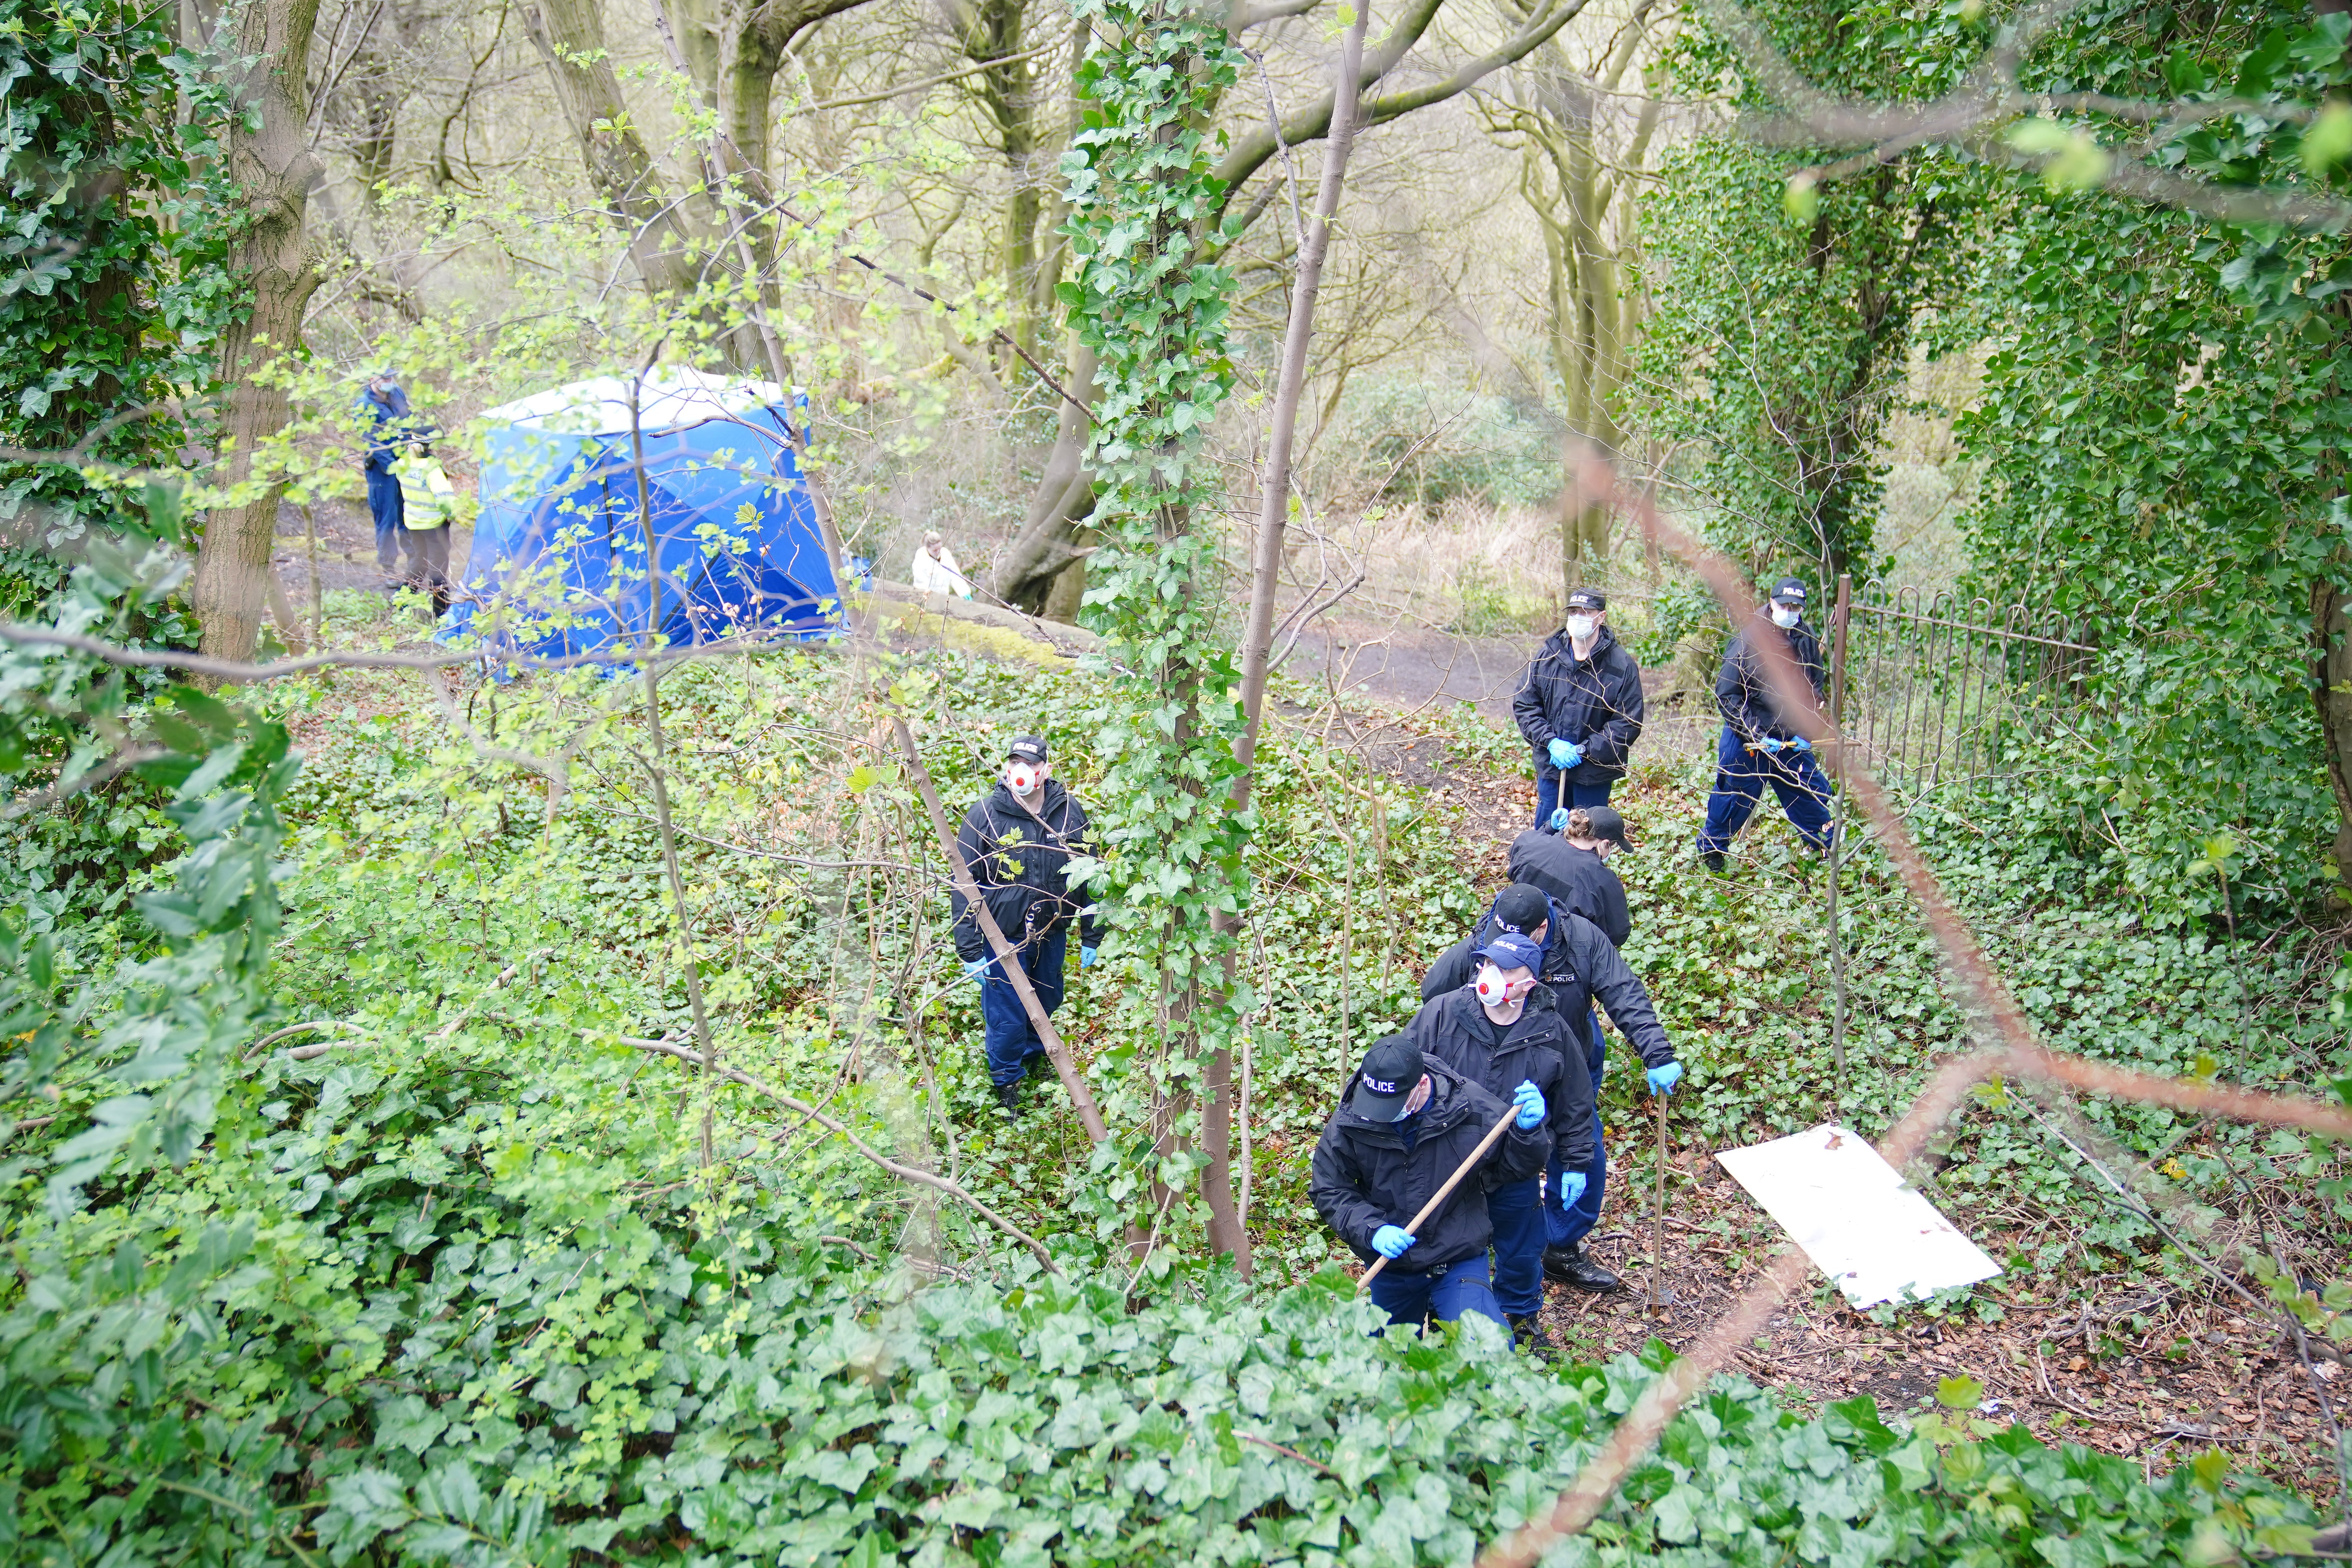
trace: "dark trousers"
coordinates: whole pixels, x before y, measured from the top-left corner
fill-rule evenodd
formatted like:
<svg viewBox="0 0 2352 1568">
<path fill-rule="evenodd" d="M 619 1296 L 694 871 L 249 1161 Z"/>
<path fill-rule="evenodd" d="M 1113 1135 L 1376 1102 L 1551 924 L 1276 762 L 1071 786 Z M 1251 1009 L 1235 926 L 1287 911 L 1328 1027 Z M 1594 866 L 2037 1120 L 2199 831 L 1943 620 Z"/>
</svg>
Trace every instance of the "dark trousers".
<svg viewBox="0 0 2352 1568">
<path fill-rule="evenodd" d="M 1005 977 L 1000 961 L 992 955 L 981 984 L 986 1055 L 992 1083 L 1001 1087 L 1020 1081 L 1026 1073 L 1030 1058 L 1044 1056 L 1045 1048 L 1011 980 Z M 1016 953 L 1045 1012 L 1051 1015 L 1062 1004 L 1067 927 L 1061 927 L 1043 938 L 1032 936 L 1016 947 Z"/>
<path fill-rule="evenodd" d="M 1492 1294 L 1507 1317 L 1528 1316 L 1538 1312 L 1542 1300 L 1542 1258 L 1546 1244 L 1547 1229 L 1539 1179 L 1532 1178 L 1492 1190 L 1487 1199 L 1495 1261 Z"/>
<path fill-rule="evenodd" d="M 450 549 L 449 528 L 446 525 L 427 530 L 411 530 L 404 525 L 397 530 L 400 544 L 407 558 L 404 576 L 410 585 L 435 596 L 436 607 L 446 606 L 449 580 L 447 574 Z"/>
<path fill-rule="evenodd" d="M 404 514 L 401 487 L 394 474 L 371 464 L 365 469 L 368 503 L 374 528 L 377 557 L 380 568 L 388 573 L 394 569 L 399 555 Z"/>
<path fill-rule="evenodd" d="M 1539 763 L 1537 770 L 1534 826 L 1548 827 L 1551 814 L 1559 805 L 1559 773 L 1546 763 Z M 1615 780 L 1610 780 L 1595 784 L 1579 784 L 1570 779 L 1566 804 L 1570 808 L 1608 805 Z"/>
<path fill-rule="evenodd" d="M 1596 1012 L 1588 1017 L 1587 1067 L 1595 1092 L 1591 1132 L 1594 1153 L 1590 1163 L 1580 1168 L 1586 1178 L 1586 1188 L 1572 1205 L 1561 1205 L 1561 1177 L 1567 1169 L 1556 1156 L 1548 1170 L 1543 1208 L 1546 1237 L 1549 1246 L 1568 1247 L 1581 1241 L 1597 1225 L 1606 1184 L 1607 1163 L 1597 1097 L 1605 1061 L 1605 1048 Z"/>
<path fill-rule="evenodd" d="M 1500 1326 L 1508 1327 L 1488 1280 L 1487 1257 L 1483 1253 L 1432 1273 L 1397 1273 L 1397 1264 L 1388 1265 L 1370 1284 L 1370 1294 L 1375 1305 L 1388 1312 L 1391 1323 L 1420 1324 L 1429 1318 L 1450 1322 L 1471 1311 L 1482 1313 Z"/>
<path fill-rule="evenodd" d="M 1751 815 L 1767 783 L 1774 790 L 1791 824 L 1811 846 L 1826 849 L 1830 836 L 1832 788 L 1811 752 L 1787 748 L 1776 753 L 1751 750 L 1727 724 L 1722 731 L 1718 746 L 1718 770 L 1697 847 L 1703 853 L 1726 851 Z"/>
</svg>

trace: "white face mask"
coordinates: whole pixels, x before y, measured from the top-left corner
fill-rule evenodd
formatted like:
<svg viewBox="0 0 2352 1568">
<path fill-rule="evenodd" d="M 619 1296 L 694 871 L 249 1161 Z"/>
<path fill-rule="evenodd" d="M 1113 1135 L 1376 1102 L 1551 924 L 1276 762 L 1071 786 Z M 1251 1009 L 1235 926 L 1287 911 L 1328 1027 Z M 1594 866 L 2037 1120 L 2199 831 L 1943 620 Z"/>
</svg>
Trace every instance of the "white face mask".
<svg viewBox="0 0 2352 1568">
<path fill-rule="evenodd" d="M 1589 616 L 1569 616 L 1565 621 L 1565 628 L 1572 640 L 1580 642 L 1591 639 L 1597 632 L 1599 622 L 1597 617 Z"/>
<path fill-rule="evenodd" d="M 1482 964 L 1475 984 L 1475 992 L 1483 1005 L 1504 1005 L 1525 995 L 1533 984 L 1532 977 L 1515 983 L 1507 981 L 1502 972 L 1490 962 Z"/>
<path fill-rule="evenodd" d="M 1776 626 L 1785 629 L 1797 627 L 1801 616 L 1801 611 L 1796 608 L 1775 604 L 1770 610 L 1771 619 Z"/>
<path fill-rule="evenodd" d="M 1043 782 L 1042 769 L 1024 763 L 1015 763 L 1007 767 L 1004 776 L 1006 784 L 1017 795 L 1027 796 L 1035 791 Z"/>
</svg>

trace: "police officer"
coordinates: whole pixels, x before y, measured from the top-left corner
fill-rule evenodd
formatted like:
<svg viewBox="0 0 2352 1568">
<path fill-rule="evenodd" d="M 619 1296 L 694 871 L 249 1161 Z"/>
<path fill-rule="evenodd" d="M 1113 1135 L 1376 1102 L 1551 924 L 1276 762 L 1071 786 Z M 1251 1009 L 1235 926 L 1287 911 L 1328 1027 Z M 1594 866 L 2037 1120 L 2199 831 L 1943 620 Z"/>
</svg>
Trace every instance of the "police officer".
<svg viewBox="0 0 2352 1568">
<path fill-rule="evenodd" d="M 1592 1159 L 1592 1091 L 1582 1047 L 1557 1009 L 1551 991 L 1538 979 L 1542 950 L 1525 935 L 1504 932 L 1477 950 L 1478 968 L 1473 983 L 1426 1001 L 1407 1028 L 1407 1038 L 1429 1059 L 1442 1061 L 1500 1099 L 1524 1081 L 1535 1085 L 1547 1107 L 1553 1145 L 1551 1163 L 1568 1166 L 1568 1179 L 1580 1195 L 1585 1181 L 1580 1170 Z M 1552 1349 L 1538 1322 L 1547 1236 L 1540 1173 L 1530 1173 L 1525 1180 L 1490 1186 L 1486 1199 L 1495 1258 L 1493 1291 L 1518 1344 L 1540 1353 Z"/>
<path fill-rule="evenodd" d="M 1474 1310 L 1507 1328 L 1490 1283 L 1487 1255 L 1493 1231 L 1484 1196 L 1496 1187 L 1526 1182 L 1542 1169 L 1550 1142 L 1542 1095 L 1531 1081 L 1518 1084 L 1507 1104 L 1444 1062 L 1428 1058 L 1402 1035 L 1391 1035 L 1367 1051 L 1346 1099 L 1328 1121 L 1311 1160 L 1310 1196 L 1322 1220 L 1369 1266 L 1375 1256 L 1391 1260 L 1370 1285 L 1371 1299 L 1397 1323 L 1450 1321 Z M 1416 1234 L 1402 1229 L 1507 1113 L 1512 1125 Z"/>
<path fill-rule="evenodd" d="M 403 491 L 394 468 L 407 445 L 430 436 L 430 426 L 414 416 L 406 393 L 388 371 L 380 371 L 368 376 L 355 407 L 367 445 L 363 468 L 380 569 L 393 574 L 407 540 Z M 383 585 L 390 591 L 404 585 L 405 578 L 390 577 Z"/>
<path fill-rule="evenodd" d="M 1010 743 L 994 790 L 968 808 L 958 834 L 958 847 L 988 911 L 1014 952 L 1043 1008 L 1050 1015 L 1062 1003 L 1068 927 L 1078 921 L 1082 969 L 1095 961 L 1099 936 L 1095 911 L 1066 881 L 1070 861 L 1087 853 L 1086 808 L 1052 776 L 1045 741 L 1027 735 Z M 988 1065 L 997 1102 L 1007 1116 L 1018 1118 L 1020 1088 L 1033 1058 L 1044 1055 L 1044 1045 L 961 891 L 950 889 L 954 940 L 966 973 L 981 985 Z"/>
<path fill-rule="evenodd" d="M 1567 825 L 1558 834 L 1547 828 L 1531 829 L 1516 838 L 1508 853 L 1508 874 L 1514 881 L 1537 887 L 1565 908 L 1591 921 L 1620 949 L 1630 935 L 1630 913 L 1622 879 L 1605 864 L 1610 855 L 1627 847 L 1626 826 L 1621 813 L 1606 805 L 1571 808 Z"/>
<path fill-rule="evenodd" d="M 1645 716 L 1639 668 L 1605 623 L 1605 597 L 1595 590 L 1580 588 L 1570 592 L 1562 630 L 1549 637 L 1532 660 L 1513 705 L 1514 716 L 1534 752 L 1537 789 L 1535 826 L 1546 826 L 1557 809 L 1567 806 L 1606 805 L 1615 781 L 1623 775 Z M 1559 800 L 1560 774 L 1565 771 L 1569 798 Z"/>
<path fill-rule="evenodd" d="M 1718 771 L 1696 847 L 1703 861 L 1714 873 L 1725 870 L 1725 853 L 1751 814 L 1766 783 L 1770 784 L 1801 837 L 1816 850 L 1827 850 L 1832 833 L 1831 787 L 1812 754 L 1811 742 L 1791 724 L 1765 664 L 1768 638 L 1782 637 L 1818 708 L 1824 701 L 1825 678 L 1819 637 L 1802 620 L 1809 590 L 1801 579 L 1785 576 L 1775 584 L 1766 604 L 1730 643 L 1716 683 L 1717 702 L 1725 721 L 1718 745 Z"/>
<path fill-rule="evenodd" d="M 1475 952 L 1502 931 L 1526 935 L 1543 949 L 1539 977 L 1551 993 L 1556 1008 L 1584 1051 L 1589 1080 L 1597 1091 L 1604 1071 L 1605 1046 L 1593 1017 L 1596 1003 L 1641 1056 L 1651 1093 L 1670 1093 L 1685 1072 L 1643 985 L 1600 929 L 1527 884 L 1513 884 L 1498 898 L 1472 937 L 1444 953 L 1421 984 L 1424 1000 L 1474 979 Z M 1544 1204 L 1548 1246 L 1543 1258 L 1546 1276 L 1585 1292 L 1614 1291 L 1622 1282 L 1587 1253 L 1582 1241 L 1597 1223 L 1605 1190 L 1607 1167 L 1596 1103 L 1591 1121 L 1591 1159 L 1579 1171 L 1571 1171 L 1556 1153 L 1549 1167 Z M 1566 1178 L 1581 1174 L 1581 1187 Z"/>
</svg>

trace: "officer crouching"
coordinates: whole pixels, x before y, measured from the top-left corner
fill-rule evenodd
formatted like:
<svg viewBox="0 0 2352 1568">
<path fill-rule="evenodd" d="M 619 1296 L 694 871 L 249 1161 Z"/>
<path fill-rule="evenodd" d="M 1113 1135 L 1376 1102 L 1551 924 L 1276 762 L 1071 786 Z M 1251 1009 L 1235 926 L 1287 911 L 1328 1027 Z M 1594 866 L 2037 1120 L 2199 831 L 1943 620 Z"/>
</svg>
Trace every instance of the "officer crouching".
<svg viewBox="0 0 2352 1568">
<path fill-rule="evenodd" d="M 1545 1167 L 1551 1143 L 1542 1096 L 1532 1082 L 1519 1084 L 1509 1106 L 1442 1061 L 1428 1058 L 1402 1035 L 1391 1035 L 1368 1050 L 1348 1096 L 1328 1121 L 1313 1155 L 1309 1194 L 1321 1218 L 1369 1266 L 1376 1256 L 1390 1261 L 1370 1285 L 1370 1297 L 1397 1324 L 1454 1321 L 1467 1311 L 1480 1312 L 1507 1331 L 1508 1326 L 1491 1286 L 1487 1256 L 1493 1235 L 1486 1196 L 1496 1188 L 1528 1182 Z M 1416 1234 L 1403 1228 L 1507 1114 L 1513 1123 Z"/>
</svg>

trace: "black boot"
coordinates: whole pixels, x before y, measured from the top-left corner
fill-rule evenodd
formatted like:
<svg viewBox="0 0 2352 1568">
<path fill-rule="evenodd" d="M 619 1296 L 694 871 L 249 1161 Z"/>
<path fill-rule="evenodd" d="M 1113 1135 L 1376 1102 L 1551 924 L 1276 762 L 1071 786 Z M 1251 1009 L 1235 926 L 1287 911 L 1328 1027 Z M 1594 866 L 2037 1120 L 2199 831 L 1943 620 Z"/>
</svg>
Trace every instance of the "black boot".
<svg viewBox="0 0 2352 1568">
<path fill-rule="evenodd" d="M 1537 1314 L 1507 1315 L 1515 1347 L 1539 1357 L 1549 1357 L 1556 1348 L 1544 1332 Z"/>
<path fill-rule="evenodd" d="M 1717 876 L 1724 875 L 1726 868 L 1725 856 L 1721 850 L 1703 850 L 1699 857 L 1707 869 Z"/>
<path fill-rule="evenodd" d="M 1018 1121 L 1021 1115 L 1020 1094 L 1022 1084 L 1018 1079 L 1012 1082 L 993 1086 L 993 1093 L 999 1108 L 1008 1119 Z"/>
<path fill-rule="evenodd" d="M 1571 1289 L 1590 1293 L 1611 1293 L 1624 1289 L 1619 1277 L 1592 1259 L 1580 1242 L 1572 1246 L 1547 1247 L 1544 1258 L 1545 1277 L 1567 1285 Z"/>
</svg>

